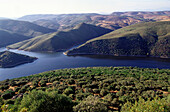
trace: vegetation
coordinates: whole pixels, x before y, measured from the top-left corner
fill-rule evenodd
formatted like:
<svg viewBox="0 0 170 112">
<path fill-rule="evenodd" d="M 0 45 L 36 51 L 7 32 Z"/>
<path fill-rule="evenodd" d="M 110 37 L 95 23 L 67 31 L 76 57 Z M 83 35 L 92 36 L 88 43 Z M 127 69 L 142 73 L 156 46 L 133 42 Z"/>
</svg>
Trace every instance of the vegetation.
<svg viewBox="0 0 170 112">
<path fill-rule="evenodd" d="M 76 45 L 82 44 L 83 43 L 90 39 L 100 36 L 107 33 L 111 32 L 111 30 L 100 27 L 94 26 L 95 25 L 90 25 L 83 23 L 81 24 L 80 24 L 73 29 L 68 31 L 62 31 L 49 34 L 47 34 L 40 36 L 27 40 L 21 42 L 8 46 L 8 48 L 17 49 L 19 49 L 31 51 L 47 51 L 45 52 L 52 51 L 61 51 L 66 50 Z"/>
<path fill-rule="evenodd" d="M 92 96 L 88 96 L 87 98 L 82 101 L 77 105 L 74 107 L 73 107 L 75 112 L 107 112 L 108 110 L 107 111 L 107 107 L 98 97 Z"/>
<path fill-rule="evenodd" d="M 33 112 L 37 112 L 35 111 L 44 112 L 51 112 L 49 111 L 56 112 L 68 112 L 69 109 L 70 111 L 71 112 L 72 112 L 72 109 L 73 103 L 70 98 L 67 97 L 59 94 L 56 94 L 58 93 L 54 91 L 50 92 L 46 92 L 39 90 L 37 91 L 33 90 L 33 91 L 28 94 L 29 95 L 24 96 L 22 100 L 20 105 L 16 105 L 18 106 L 18 110 L 20 111 L 24 109 L 25 108 L 28 110 L 26 111 Z"/>
<path fill-rule="evenodd" d="M 137 24 L 133 25 L 123 28 L 117 30 L 110 33 L 94 39 L 92 39 L 88 41 L 84 44 L 74 49 L 67 52 L 67 55 L 71 55 L 88 54 L 98 54 L 105 55 L 124 56 L 151 56 L 162 57 L 166 58 L 170 57 L 170 51 L 169 47 L 170 43 L 170 21 L 165 21 L 167 22 L 150 22 Z"/>
<path fill-rule="evenodd" d="M 150 112 L 169 112 L 170 110 L 170 99 L 165 98 L 163 99 L 159 99 L 161 98 L 157 99 L 155 97 L 155 99 L 151 101 L 149 100 L 145 101 L 145 100 L 141 98 L 140 97 L 138 102 L 135 102 L 135 104 L 133 104 L 130 102 L 125 103 L 123 107 L 122 106 L 122 111 L 125 112 L 145 112 L 143 111 Z M 170 98 L 169 96 L 168 98 Z"/>
<path fill-rule="evenodd" d="M 141 112 L 145 110 L 164 111 L 169 111 L 169 102 L 170 84 L 169 79 L 170 69 L 158 69 L 130 67 L 88 67 L 86 68 L 65 69 L 59 70 L 51 71 L 29 76 L 8 80 L 8 79 L 0 82 L 0 104 L 2 111 L 6 110 L 11 111 L 21 111 L 25 112 L 30 111 L 57 111 L 55 112 L 61 111 L 65 112 L 68 111 L 81 112 L 85 111 L 92 112 L 99 112 L 126 111 Z"/>
<path fill-rule="evenodd" d="M 31 57 L 24 55 L 15 53 L 8 51 L 3 51 L 5 52 L 0 52 L 0 67 L 5 68 L 13 67 L 23 64 L 32 62 L 38 58 L 32 57 Z"/>
</svg>

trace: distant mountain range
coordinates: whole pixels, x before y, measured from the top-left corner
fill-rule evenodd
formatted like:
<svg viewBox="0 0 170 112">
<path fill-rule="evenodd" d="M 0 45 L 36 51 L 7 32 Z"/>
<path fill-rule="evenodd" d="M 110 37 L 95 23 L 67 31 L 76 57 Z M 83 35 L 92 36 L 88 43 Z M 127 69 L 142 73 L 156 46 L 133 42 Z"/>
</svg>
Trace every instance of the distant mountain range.
<svg viewBox="0 0 170 112">
<path fill-rule="evenodd" d="M 165 15 L 169 16 L 170 15 L 170 11 L 151 11 L 153 12 L 145 11 L 129 11 L 125 12 L 114 12 L 110 15 L 124 16 L 132 16 L 143 15 L 147 15 L 145 14 L 150 15 Z"/>
<path fill-rule="evenodd" d="M 166 21 L 168 22 L 150 22 L 137 24 L 133 25 L 123 28 L 117 30 L 97 38 L 88 41 L 84 44 L 72 50 L 66 52 L 67 55 L 73 55 L 92 54 L 108 55 L 121 56 L 152 56 L 161 57 L 165 58 L 170 57 L 170 21 Z"/>
<path fill-rule="evenodd" d="M 36 21 L 32 21 L 33 23 L 46 27 L 53 29 L 62 31 L 64 30 L 68 30 L 73 28 L 77 25 L 83 22 L 88 24 L 92 24 L 94 25 L 103 27 L 108 28 L 114 30 L 118 29 L 119 28 L 133 24 L 140 22 L 144 22 L 149 21 L 148 19 L 140 19 L 131 17 L 119 16 L 109 15 L 91 14 L 61 14 L 63 15 L 49 16 L 50 17 L 43 15 L 45 16 L 40 15 L 40 18 L 42 19 L 34 19 L 35 16 L 37 18 L 38 14 L 37 16 L 33 15 L 23 17 L 18 20 L 29 20 L 26 18 L 31 18 Z M 153 21 L 153 20 L 149 20 L 151 21 Z"/>
<path fill-rule="evenodd" d="M 164 11 L 148 12 L 144 12 L 139 11 L 135 12 L 115 12 L 109 15 L 103 15 L 95 13 L 76 14 L 63 14 L 53 15 L 49 14 L 45 15 L 30 15 L 24 16 L 18 19 L 20 20 L 33 22 L 33 23 L 46 27 L 57 30 L 67 30 L 73 28 L 78 24 L 82 23 L 83 22 L 111 29 L 113 30 L 130 25 L 135 24 L 139 22 L 158 21 L 165 21 L 170 20 L 170 11 Z"/>
<path fill-rule="evenodd" d="M 11 20 L 7 19 L 3 20 L 0 20 L 0 47 L 8 46 L 8 48 L 25 50 L 38 52 L 39 51 L 52 52 L 63 51 L 67 50 L 77 45 L 84 44 L 79 47 L 75 49 L 71 50 L 67 52 L 68 55 L 83 54 L 100 54 L 104 55 L 125 56 L 151 56 L 166 57 L 170 57 L 169 38 L 170 29 L 169 27 L 170 15 L 170 11 L 166 11 L 146 12 L 137 11 L 135 12 L 114 12 L 109 15 L 103 15 L 94 13 L 76 14 L 65 14 L 53 15 L 49 14 L 45 15 L 29 15 L 22 17 L 17 20 Z"/>
<path fill-rule="evenodd" d="M 49 29 L 35 24 L 28 22 L 24 21 L 10 20 L 0 20 L 0 28 L 3 29 L 16 33 L 26 36 L 33 37 L 47 33 L 53 32 L 57 30 L 55 30 Z"/>
<path fill-rule="evenodd" d="M 0 29 L 0 47 L 4 47 L 10 44 L 11 44 L 21 41 L 32 38 L 27 36 L 26 36 L 11 32 L 6 30 Z"/>
<path fill-rule="evenodd" d="M 45 35 L 38 36 L 34 38 L 17 43 L 6 47 L 13 49 L 18 49 L 32 51 L 45 51 L 47 52 L 52 51 L 63 51 L 68 49 L 76 45 L 82 44 L 83 43 L 90 39 L 92 39 L 96 37 L 98 37 L 107 33 L 111 32 L 112 30 L 104 28 L 101 27 L 88 24 L 83 23 L 78 25 L 73 29 L 68 31 L 61 31 L 49 34 L 45 34 Z"/>
<path fill-rule="evenodd" d="M 94 15 L 99 15 L 101 14 L 93 13 L 81 13 L 83 14 L 79 13 L 81 14 L 38 14 L 30 15 L 26 15 L 22 17 L 18 18 L 18 20 L 28 21 L 32 22 L 38 20 L 44 19 L 49 20 L 56 18 L 59 16 L 59 17 L 74 16 L 87 16 L 85 15 L 89 16 Z"/>
<path fill-rule="evenodd" d="M 10 18 L 0 17 L 0 20 L 8 19 Z"/>
<path fill-rule="evenodd" d="M 8 51 L 3 51 L 5 52 L 0 52 L 0 68 L 8 68 L 17 66 L 23 64 L 32 62 L 37 59 L 37 58 L 24 55 L 15 53 Z"/>
<path fill-rule="evenodd" d="M 136 12 L 130 11 L 132 12 L 114 12 L 110 15 L 121 16 L 128 16 L 138 18 L 149 19 L 159 21 L 163 21 L 170 20 L 170 11 L 159 11 L 151 12 L 137 11 Z"/>
<path fill-rule="evenodd" d="M 10 44 L 11 44 L 21 41 L 32 38 L 32 37 L 48 33 L 56 31 L 57 30 L 54 30 L 40 26 L 29 22 L 13 20 L 6 19 L 2 19 L 1 21 L 0 19 L 0 47 L 4 47 Z"/>
</svg>

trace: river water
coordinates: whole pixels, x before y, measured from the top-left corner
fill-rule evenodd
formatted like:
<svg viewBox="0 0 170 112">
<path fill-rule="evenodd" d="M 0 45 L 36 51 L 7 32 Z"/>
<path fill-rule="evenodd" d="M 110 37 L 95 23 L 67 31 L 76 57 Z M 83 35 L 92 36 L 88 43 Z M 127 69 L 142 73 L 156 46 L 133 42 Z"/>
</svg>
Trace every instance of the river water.
<svg viewBox="0 0 170 112">
<path fill-rule="evenodd" d="M 31 56 L 39 58 L 37 60 L 32 63 L 25 64 L 12 68 L 0 68 L 0 80 L 22 77 L 22 76 L 26 76 L 34 74 L 51 70 L 67 68 L 85 67 L 104 66 L 134 66 L 146 68 L 163 68 L 170 69 L 170 60 L 168 59 L 151 58 L 127 57 L 123 57 L 103 56 L 96 55 L 78 56 L 69 56 L 63 55 L 63 52 L 51 53 L 40 53 L 30 52 L 18 50 L 9 50 L 13 52 L 14 52 Z M 0 52 L 6 50 L 5 48 L 0 48 Z"/>
</svg>

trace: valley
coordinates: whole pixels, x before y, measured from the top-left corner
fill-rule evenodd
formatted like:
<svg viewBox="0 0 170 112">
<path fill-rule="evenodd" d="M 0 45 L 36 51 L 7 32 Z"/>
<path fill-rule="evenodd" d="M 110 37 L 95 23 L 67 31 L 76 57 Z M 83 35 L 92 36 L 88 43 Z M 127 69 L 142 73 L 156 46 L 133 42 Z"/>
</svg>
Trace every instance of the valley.
<svg viewBox="0 0 170 112">
<path fill-rule="evenodd" d="M 78 25 L 71 30 L 67 31 L 61 31 L 53 33 L 51 33 L 35 37 L 31 39 L 27 40 L 7 46 L 7 48 L 12 49 L 18 49 L 22 50 L 38 52 L 38 51 L 45 52 L 51 52 L 64 51 L 72 47 L 83 43 L 86 42 L 86 41 L 94 38 L 105 34 L 111 32 L 112 30 L 96 26 L 88 24 L 82 23 Z"/>
<path fill-rule="evenodd" d="M 93 55 L 73 56 L 69 56 L 63 55 L 63 52 L 58 52 L 54 53 L 48 52 L 31 52 L 19 50 L 10 49 L 9 51 L 21 54 L 27 55 L 33 57 L 37 57 L 38 59 L 31 63 L 26 64 L 19 66 L 11 68 L 0 68 L 0 81 L 7 79 L 17 78 L 32 75 L 30 74 L 35 74 L 47 71 L 58 69 L 70 68 L 85 67 L 92 67 L 107 66 L 107 67 L 114 66 L 112 67 L 121 66 L 127 66 L 149 68 L 169 69 L 170 67 L 169 62 L 170 64 L 170 60 L 168 59 L 153 58 L 145 57 L 121 57 L 98 55 Z M 5 48 L 1 48 L 0 51 L 1 52 L 5 51 L 6 50 Z"/>
<path fill-rule="evenodd" d="M 0 18 L 0 112 L 86 112 L 169 112 L 170 108 L 170 81 L 169 83 L 170 75 L 170 11 L 127 11 L 123 12 L 114 12 L 109 14 L 87 13 L 63 14 L 40 14 L 26 15 L 15 20 L 4 18 Z"/>
</svg>

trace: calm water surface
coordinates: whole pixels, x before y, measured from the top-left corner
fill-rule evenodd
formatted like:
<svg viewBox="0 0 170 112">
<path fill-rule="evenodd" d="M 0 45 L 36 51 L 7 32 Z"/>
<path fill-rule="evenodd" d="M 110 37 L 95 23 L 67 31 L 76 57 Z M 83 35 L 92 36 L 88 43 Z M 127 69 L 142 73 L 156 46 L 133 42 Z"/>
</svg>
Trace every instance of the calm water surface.
<svg viewBox="0 0 170 112">
<path fill-rule="evenodd" d="M 10 51 L 14 52 L 31 56 L 36 57 L 39 59 L 37 60 L 32 63 L 30 63 L 22 65 L 12 68 L 0 68 L 0 80 L 2 80 L 20 77 L 38 73 L 51 70 L 67 68 L 85 67 L 102 66 L 134 66 L 148 68 L 163 68 L 170 69 L 170 60 L 168 59 L 148 58 L 144 58 L 126 57 L 122 57 L 102 56 L 64 56 L 62 52 L 54 53 L 40 53 L 30 52 L 18 50 L 10 50 Z M 0 52 L 6 50 L 5 48 L 0 48 Z"/>
</svg>

